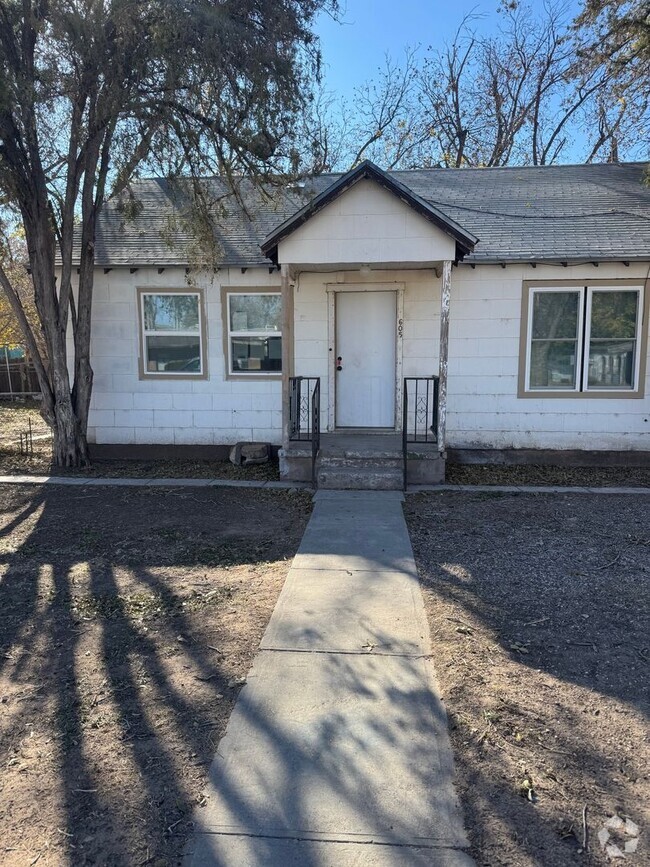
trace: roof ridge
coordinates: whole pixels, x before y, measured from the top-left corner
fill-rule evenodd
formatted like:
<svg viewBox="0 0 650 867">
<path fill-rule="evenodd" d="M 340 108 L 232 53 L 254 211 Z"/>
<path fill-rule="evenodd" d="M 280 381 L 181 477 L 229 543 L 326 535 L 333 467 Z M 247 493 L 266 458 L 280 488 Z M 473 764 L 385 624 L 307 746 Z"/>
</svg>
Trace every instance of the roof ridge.
<svg viewBox="0 0 650 867">
<path fill-rule="evenodd" d="M 546 171 L 554 169 L 564 169 L 577 168 L 590 169 L 608 167 L 618 168 L 650 166 L 650 160 L 592 163 L 577 163 L 533 165 L 476 166 L 446 167 L 442 166 L 426 167 L 411 169 L 389 169 L 389 173 L 439 172 L 470 172 L 513 171 L 524 171 L 535 170 Z"/>
<path fill-rule="evenodd" d="M 388 169 L 382 170 L 389 174 L 440 173 L 446 172 L 453 173 L 467 173 L 474 172 L 487 173 L 501 171 L 542 171 L 572 169 L 581 169 L 590 170 L 609 167 L 614 168 L 639 167 L 650 166 L 650 160 L 634 160 L 628 161 L 593 163 L 571 163 L 536 165 L 474 166 L 449 167 L 441 166 L 431 166 L 406 169 Z M 183 176 L 172 178 L 161 175 L 153 175 L 134 179 L 130 183 L 182 180 L 191 181 L 190 177 Z M 351 170 L 342 170 L 305 175 L 304 179 L 313 180 L 318 178 L 339 177 L 345 175 Z M 227 175 L 204 175 L 200 180 L 209 181 L 213 180 L 228 181 Z M 252 180 L 248 175 L 236 175 L 237 180 L 248 181 Z M 291 181 L 285 186 L 292 186 Z"/>
</svg>

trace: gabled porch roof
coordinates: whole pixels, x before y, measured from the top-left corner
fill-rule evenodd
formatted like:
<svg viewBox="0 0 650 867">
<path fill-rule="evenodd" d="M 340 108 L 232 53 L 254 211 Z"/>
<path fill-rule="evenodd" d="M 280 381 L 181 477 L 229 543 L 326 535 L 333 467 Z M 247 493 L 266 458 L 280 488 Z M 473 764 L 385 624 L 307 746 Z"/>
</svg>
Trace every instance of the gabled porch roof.
<svg viewBox="0 0 650 867">
<path fill-rule="evenodd" d="M 371 180 L 398 198 L 417 213 L 455 241 L 457 259 L 461 259 L 473 250 L 479 239 L 399 181 L 389 175 L 369 160 L 364 161 L 336 180 L 266 237 L 260 246 L 263 253 L 277 264 L 279 243 L 294 232 L 344 193 L 363 180 Z"/>
</svg>

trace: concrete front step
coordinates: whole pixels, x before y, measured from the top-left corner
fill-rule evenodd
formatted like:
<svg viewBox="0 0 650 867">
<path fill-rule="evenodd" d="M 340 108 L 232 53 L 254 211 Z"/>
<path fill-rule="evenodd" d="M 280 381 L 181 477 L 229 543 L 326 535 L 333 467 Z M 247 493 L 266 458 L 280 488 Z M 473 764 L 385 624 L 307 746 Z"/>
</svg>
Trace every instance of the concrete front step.
<svg viewBox="0 0 650 867">
<path fill-rule="evenodd" d="M 401 449 L 353 448 L 339 448 L 329 444 L 321 446 L 320 453 L 322 456 L 334 459 L 349 459 L 372 458 L 379 460 L 402 459 L 403 454 Z"/>
<path fill-rule="evenodd" d="M 331 434 L 323 434 L 316 465 L 318 486 L 331 489 L 364 490 L 401 490 L 403 486 L 403 462 L 401 436 L 397 434 L 383 435 Z M 433 443 L 409 443 L 407 467 L 409 484 L 434 484 L 444 482 L 445 461 Z M 311 444 L 303 442 L 291 442 L 288 448 L 280 450 L 279 454 L 281 479 L 311 482 Z"/>
<path fill-rule="evenodd" d="M 322 468 L 358 468 L 362 467 L 373 468 L 380 470 L 384 468 L 396 468 L 401 471 L 403 467 L 403 460 L 402 455 L 383 458 L 375 455 L 355 456 L 348 455 L 344 456 L 332 455 L 328 453 L 321 453 L 318 458 L 318 465 Z"/>
<path fill-rule="evenodd" d="M 401 490 L 403 486 L 403 471 L 401 467 L 374 466 L 342 466 L 320 466 L 317 470 L 317 484 L 319 488 L 326 489 L 355 490 Z"/>
</svg>

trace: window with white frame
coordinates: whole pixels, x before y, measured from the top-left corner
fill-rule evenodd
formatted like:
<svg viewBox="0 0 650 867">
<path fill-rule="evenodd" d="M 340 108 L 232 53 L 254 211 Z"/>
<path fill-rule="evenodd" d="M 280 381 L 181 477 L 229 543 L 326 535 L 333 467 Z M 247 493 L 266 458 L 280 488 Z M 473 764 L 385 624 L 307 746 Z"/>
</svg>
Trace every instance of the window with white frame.
<svg viewBox="0 0 650 867">
<path fill-rule="evenodd" d="M 179 291 L 140 292 L 142 369 L 143 375 L 153 377 L 163 375 L 201 377 L 205 372 L 201 294 L 197 292 Z"/>
<path fill-rule="evenodd" d="M 639 388 L 643 295 L 642 286 L 567 286 L 557 287 L 529 287 L 525 379 L 525 391 L 529 393 L 573 393 L 632 392 Z"/>
<path fill-rule="evenodd" d="M 227 294 L 228 344 L 229 370 L 232 375 L 269 374 L 280 374 L 282 365 L 281 302 L 281 293 L 249 292 Z"/>
</svg>

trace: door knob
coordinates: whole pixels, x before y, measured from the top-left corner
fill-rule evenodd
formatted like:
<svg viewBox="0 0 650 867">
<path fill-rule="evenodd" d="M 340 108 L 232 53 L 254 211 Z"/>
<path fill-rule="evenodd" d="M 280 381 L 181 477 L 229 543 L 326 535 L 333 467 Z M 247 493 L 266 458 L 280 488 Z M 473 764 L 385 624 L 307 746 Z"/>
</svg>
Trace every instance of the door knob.
<svg viewBox="0 0 650 867">
<path fill-rule="evenodd" d="M 342 357 L 338 356 L 337 359 L 336 369 L 337 371 L 341 371 L 342 369 Z"/>
</svg>

